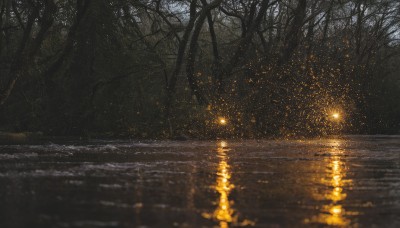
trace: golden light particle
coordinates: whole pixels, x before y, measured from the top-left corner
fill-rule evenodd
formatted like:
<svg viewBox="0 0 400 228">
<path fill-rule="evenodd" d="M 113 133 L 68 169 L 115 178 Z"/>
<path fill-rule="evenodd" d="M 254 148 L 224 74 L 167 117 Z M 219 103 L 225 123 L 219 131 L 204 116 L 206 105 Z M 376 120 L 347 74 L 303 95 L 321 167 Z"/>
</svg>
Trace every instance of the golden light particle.
<svg viewBox="0 0 400 228">
<path fill-rule="evenodd" d="M 220 125 L 226 125 L 227 124 L 227 120 L 225 118 L 221 117 L 220 117 L 218 121 Z"/>
<path fill-rule="evenodd" d="M 338 113 L 333 113 L 332 116 L 333 119 L 339 119 L 340 118 L 340 114 Z"/>
</svg>

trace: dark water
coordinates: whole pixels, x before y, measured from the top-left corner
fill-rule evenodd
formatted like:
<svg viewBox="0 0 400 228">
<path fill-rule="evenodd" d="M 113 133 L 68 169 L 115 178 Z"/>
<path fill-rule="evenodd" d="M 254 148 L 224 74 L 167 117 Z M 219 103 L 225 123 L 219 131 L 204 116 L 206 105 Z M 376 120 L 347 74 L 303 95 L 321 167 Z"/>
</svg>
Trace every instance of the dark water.
<svg viewBox="0 0 400 228">
<path fill-rule="evenodd" d="M 0 227 L 204 227 L 252 226 L 261 227 L 337 226 L 356 227 L 400 227 L 400 136 L 354 136 L 342 138 L 300 141 L 257 141 L 253 140 L 237 141 L 198 141 L 176 142 L 160 141 L 143 143 L 126 141 L 59 142 L 45 145 L 18 145 L 0 146 Z"/>
</svg>

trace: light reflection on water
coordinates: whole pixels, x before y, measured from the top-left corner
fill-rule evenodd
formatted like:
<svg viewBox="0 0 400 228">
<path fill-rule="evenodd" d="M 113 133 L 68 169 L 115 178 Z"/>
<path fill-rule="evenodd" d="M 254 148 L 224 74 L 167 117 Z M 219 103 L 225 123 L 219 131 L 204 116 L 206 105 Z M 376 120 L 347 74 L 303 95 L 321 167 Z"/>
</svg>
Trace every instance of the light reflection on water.
<svg viewBox="0 0 400 228">
<path fill-rule="evenodd" d="M 349 136 L 338 140 L 322 139 L 297 141 L 293 140 L 243 140 L 222 142 L 208 141 L 132 143 L 128 142 L 103 142 L 95 145 L 87 142 L 41 145 L 12 145 L 0 146 L 0 212 L 5 219 L 0 219 L 0 227 L 46 227 L 50 226 L 63 227 L 88 226 L 167 227 L 174 226 L 181 227 L 244 226 L 243 218 L 255 219 L 257 227 L 327 227 L 331 225 L 350 227 L 399 227 L 399 212 L 400 136 Z M 207 220 L 201 216 L 201 212 L 206 212 Z"/>
<path fill-rule="evenodd" d="M 217 177 L 215 185 L 213 187 L 219 194 L 219 198 L 217 202 L 217 207 L 212 214 L 207 213 L 203 213 L 202 216 L 208 219 L 212 219 L 219 223 L 219 228 L 224 228 L 229 227 L 229 223 L 236 226 L 241 226 L 254 225 L 254 222 L 246 219 L 240 223 L 238 223 L 238 217 L 236 211 L 232 207 L 234 201 L 229 198 L 229 193 L 236 187 L 230 181 L 232 173 L 230 166 L 228 163 L 228 153 L 230 150 L 226 141 L 220 141 L 217 145 L 217 156 L 219 159 L 217 170 Z"/>
<path fill-rule="evenodd" d="M 305 223 L 316 223 L 337 226 L 351 226 L 351 220 L 347 217 L 352 214 L 358 214 L 355 212 L 347 212 L 343 206 L 343 202 L 347 197 L 346 190 L 352 183 L 352 179 L 346 179 L 346 163 L 342 159 L 342 155 L 344 152 L 341 148 L 341 142 L 338 140 L 334 140 L 330 143 L 332 147 L 329 152 L 330 156 L 323 162 L 327 163 L 328 168 L 324 176 L 320 181 L 322 185 L 327 187 L 331 190 L 329 190 L 323 194 L 314 194 L 314 198 L 318 200 L 325 201 L 329 201 L 329 204 L 322 205 L 320 209 L 320 213 L 317 215 L 305 220 Z"/>
</svg>

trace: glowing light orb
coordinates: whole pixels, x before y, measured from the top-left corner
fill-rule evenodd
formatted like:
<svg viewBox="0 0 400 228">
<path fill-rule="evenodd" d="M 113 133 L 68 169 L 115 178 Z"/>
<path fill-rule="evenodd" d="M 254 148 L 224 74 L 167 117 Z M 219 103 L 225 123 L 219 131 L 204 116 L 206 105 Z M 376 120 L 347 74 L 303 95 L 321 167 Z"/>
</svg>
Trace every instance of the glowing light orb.
<svg viewBox="0 0 400 228">
<path fill-rule="evenodd" d="M 330 210 L 330 212 L 332 215 L 336 215 L 336 216 L 341 214 L 342 212 L 342 207 L 339 205 L 335 205 L 337 206 L 333 206 Z"/>
<path fill-rule="evenodd" d="M 226 125 L 227 124 L 227 120 L 225 118 L 221 117 L 218 119 L 219 124 L 222 125 Z"/>
<path fill-rule="evenodd" d="M 333 113 L 332 116 L 333 119 L 339 119 L 340 118 L 340 114 L 338 113 Z"/>
<path fill-rule="evenodd" d="M 226 148 L 228 145 L 226 141 L 221 141 L 219 146 L 222 148 Z"/>
</svg>

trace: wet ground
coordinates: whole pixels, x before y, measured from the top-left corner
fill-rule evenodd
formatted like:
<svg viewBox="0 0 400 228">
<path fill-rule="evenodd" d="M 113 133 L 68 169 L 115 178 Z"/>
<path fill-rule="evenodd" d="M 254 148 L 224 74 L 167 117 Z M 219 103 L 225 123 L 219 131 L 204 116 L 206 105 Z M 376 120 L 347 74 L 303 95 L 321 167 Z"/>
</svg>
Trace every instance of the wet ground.
<svg viewBox="0 0 400 228">
<path fill-rule="evenodd" d="M 335 139 L 279 141 L 275 140 L 209 141 L 189 141 L 181 142 L 161 141 L 145 142 L 123 141 L 67 141 L 48 143 L 44 145 L 0 145 L 0 227 L 198 227 L 217 227 L 240 226 L 270 227 L 329 226 L 364 227 L 400 227 L 400 136 L 349 136 Z"/>
</svg>

